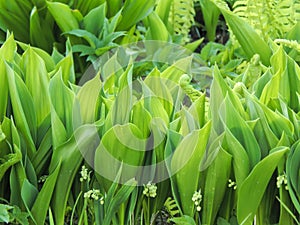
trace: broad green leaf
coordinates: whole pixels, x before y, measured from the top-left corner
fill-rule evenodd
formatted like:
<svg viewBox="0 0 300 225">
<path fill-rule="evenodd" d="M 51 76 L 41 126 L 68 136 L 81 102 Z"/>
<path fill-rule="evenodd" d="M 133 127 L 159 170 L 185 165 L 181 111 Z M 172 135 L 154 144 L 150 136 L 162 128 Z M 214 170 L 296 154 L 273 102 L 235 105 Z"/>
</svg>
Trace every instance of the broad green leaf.
<svg viewBox="0 0 300 225">
<path fill-rule="evenodd" d="M 17 50 L 17 46 L 16 43 L 14 39 L 14 35 L 12 33 L 3 44 L 0 49 L 0 59 L 2 59 L 8 62 L 12 63 L 14 59 Z"/>
<path fill-rule="evenodd" d="M 33 45 L 43 49 L 49 52 L 52 50 L 52 43 L 54 43 L 54 35 L 52 29 L 51 24 L 45 24 L 40 17 L 39 12 L 36 6 L 31 11 L 29 20 L 30 28 L 29 32 L 30 34 L 30 43 Z M 40 36 L 43 35 L 42 37 Z"/>
<path fill-rule="evenodd" d="M 14 30 L 14 34 L 17 39 L 22 39 L 26 42 L 29 42 L 29 34 L 28 32 L 29 28 L 29 24 L 27 21 L 28 17 L 25 15 L 29 15 L 32 8 L 32 4 L 28 1 L 23 1 L 13 0 L 8 3 L 4 1 L 5 2 L 0 2 L 0 27 L 5 33 L 9 30 Z M 13 13 L 7 13 L 8 11 L 11 12 L 15 12 Z"/>
<path fill-rule="evenodd" d="M 150 124 L 152 117 L 151 115 L 145 108 L 142 101 L 138 101 L 133 107 L 132 112 L 132 123 L 136 125 L 141 131 L 143 135 L 143 138 L 147 138 L 149 136 L 150 132 Z"/>
<path fill-rule="evenodd" d="M 273 75 L 272 74 L 269 68 L 261 77 L 257 79 L 257 81 L 253 84 L 253 88 L 252 86 L 255 96 L 257 96 L 260 100 L 263 91 L 265 87 L 272 78 Z"/>
<path fill-rule="evenodd" d="M 250 168 L 252 168 L 260 161 L 261 157 L 261 151 L 253 132 L 249 126 L 244 119 L 240 116 L 232 102 L 230 100 L 228 95 L 226 95 L 226 96 L 221 106 L 220 105 L 219 113 L 221 120 L 226 128 L 227 129 L 229 130 L 245 149 L 249 158 Z"/>
<path fill-rule="evenodd" d="M 264 193 L 266 189 L 270 179 L 282 157 L 286 154 L 289 148 L 285 147 L 279 147 L 273 149 L 270 155 L 269 155 L 263 159 L 254 167 L 252 171 L 243 183 L 238 191 L 237 213 L 237 217 L 240 224 L 251 225 Z"/>
<path fill-rule="evenodd" d="M 206 96 L 207 95 L 203 94 L 194 102 L 192 104 L 188 110 L 189 112 L 193 117 L 195 121 L 199 127 L 200 128 L 204 126 L 206 121 L 206 116 L 205 102 Z"/>
<path fill-rule="evenodd" d="M 12 104 L 14 114 L 14 118 L 17 126 L 20 130 L 25 139 L 28 149 L 27 149 L 29 156 L 32 156 L 36 150 L 35 147 L 34 142 L 36 139 L 37 126 L 36 113 L 34 107 L 33 100 L 28 90 L 20 76 L 16 74 L 12 68 L 6 63 L 7 78 L 8 80 L 10 97 Z"/>
<path fill-rule="evenodd" d="M 144 106 L 147 111 L 149 111 L 153 119 L 154 118 L 161 118 L 167 126 L 169 123 L 169 116 L 165 108 L 164 107 L 163 103 L 165 103 L 166 104 L 168 109 L 171 107 L 168 100 L 164 99 L 160 96 L 157 96 L 142 80 L 141 83 L 143 91 L 143 95 Z"/>
<path fill-rule="evenodd" d="M 274 133 L 271 128 L 268 120 L 266 114 L 269 114 L 270 112 L 269 108 L 260 106 L 263 105 L 253 96 L 247 95 L 246 100 L 247 106 L 249 111 L 250 119 L 255 120 L 255 119 L 259 119 L 256 124 L 253 130 L 260 147 L 262 153 L 262 157 L 264 157 L 268 154 L 270 149 L 275 148 L 279 140 Z"/>
<path fill-rule="evenodd" d="M 10 202 L 11 204 L 16 205 L 23 209 L 25 207 L 21 196 L 21 191 L 23 183 L 27 178 L 25 169 L 21 160 L 20 162 L 19 162 L 12 166 L 10 176 L 10 187 L 11 191 L 10 198 Z M 11 120 L 10 122 L 10 126 L 12 141 L 10 142 L 14 143 L 13 146 L 13 153 L 19 154 L 23 154 L 21 152 L 21 143 L 19 134 L 13 120 Z"/>
<path fill-rule="evenodd" d="M 23 42 L 17 42 L 17 43 L 21 48 L 24 51 L 28 50 L 29 48 L 31 49 L 42 58 L 44 62 L 48 72 L 50 72 L 54 70 L 55 68 L 56 61 L 46 52 L 42 49 L 30 46 L 30 45 L 22 43 Z M 55 52 L 55 47 L 54 50 Z"/>
<path fill-rule="evenodd" d="M 95 35 L 96 36 L 98 36 L 104 25 L 105 16 L 106 10 L 106 4 L 103 4 L 92 10 L 84 17 L 83 22 L 84 28 L 89 32 Z M 95 22 L 96 21 L 98 22 Z"/>
<path fill-rule="evenodd" d="M 195 130 L 200 129 L 200 128 L 194 118 L 191 113 L 189 113 L 184 107 L 182 110 L 182 114 L 180 118 L 181 118 L 181 127 L 180 132 L 184 137 Z"/>
<path fill-rule="evenodd" d="M 57 167 L 61 162 L 60 170 L 56 182 L 51 201 L 51 207 L 53 211 L 54 216 L 56 225 L 64 225 L 64 221 L 67 204 L 73 182 L 76 175 L 83 159 L 83 155 L 87 156 L 93 153 L 95 149 L 95 144 L 99 142 L 99 138 L 97 128 L 95 125 L 83 125 L 75 131 L 70 139 L 66 142 L 54 150 L 49 168 L 49 173 L 53 174 L 57 168 Z M 51 183 L 55 181 L 49 181 Z"/>
<path fill-rule="evenodd" d="M 123 163 L 123 169 L 124 173 L 122 174 L 120 182 L 124 183 L 132 178 L 139 176 L 141 172 L 141 166 L 143 165 L 146 146 L 146 139 L 143 139 L 143 136 L 139 128 L 133 124 L 126 124 L 124 125 L 115 125 L 105 133 L 101 139 L 101 143 L 97 149 L 95 155 L 95 170 L 102 175 L 108 180 L 113 181 L 122 163 Z M 111 183 L 104 183 L 106 190 L 108 190 L 108 186 Z"/>
<path fill-rule="evenodd" d="M 38 194 L 36 199 L 31 209 L 31 212 L 37 224 L 44 224 L 45 222 L 46 217 L 50 202 L 52 198 L 53 191 L 57 180 L 58 175 L 60 171 L 60 164 L 61 166 L 60 162 L 57 167 L 53 172 L 53 173 L 48 176 L 41 190 Z"/>
<path fill-rule="evenodd" d="M 66 57 L 61 60 L 56 66 L 56 71 L 54 72 L 59 72 L 57 71 L 61 70 L 63 80 L 66 85 L 69 83 L 67 82 L 75 83 L 75 75 L 74 62 L 72 53 L 68 53 Z"/>
<path fill-rule="evenodd" d="M 57 144 L 54 145 L 52 142 L 52 131 L 50 128 L 44 136 L 43 134 L 43 139 L 40 144 L 38 149 L 34 156 L 31 160 L 32 162 L 32 164 L 36 172 L 37 176 L 41 176 L 43 171 L 43 169 L 47 168 L 48 167 L 48 163 L 51 156 L 51 148 L 53 147 L 57 147 Z M 59 143 L 62 143 L 62 141 L 59 141 Z"/>
<path fill-rule="evenodd" d="M 100 79 L 100 73 L 98 73 L 95 77 L 83 85 L 80 90 L 77 96 L 80 106 L 81 116 L 83 124 L 95 122 L 97 114 L 98 114 L 100 102 L 100 92 L 102 87 L 102 83 Z"/>
<path fill-rule="evenodd" d="M 159 17 L 160 17 L 164 24 L 168 24 L 169 15 L 171 6 L 172 0 L 159 0 L 157 3 L 157 5 L 155 9 L 155 11 Z"/>
<path fill-rule="evenodd" d="M 0 121 L 1 123 L 4 119 L 4 118 L 6 115 L 8 100 L 8 96 L 9 90 L 7 78 L 6 73 L 6 66 L 3 60 L 4 59 L 0 59 L 0 97 L 1 95 L 0 102 Z"/>
<path fill-rule="evenodd" d="M 286 165 L 286 170 L 288 182 L 288 190 L 292 201 L 297 211 L 300 212 L 300 187 L 299 182 L 300 178 L 299 177 L 300 165 L 299 161 L 300 155 L 300 142 L 298 141 L 293 145 L 288 157 Z"/>
<path fill-rule="evenodd" d="M 25 83 L 31 95 L 33 100 L 34 106 L 37 116 L 37 125 L 39 126 L 42 122 L 50 113 L 50 97 L 48 89 L 49 83 L 49 79 L 45 64 L 42 58 L 29 47 L 25 52 L 22 57 L 21 65 L 24 72 L 25 78 Z"/>
<path fill-rule="evenodd" d="M 233 168 L 236 180 L 237 185 L 238 189 L 242 183 L 246 178 L 248 175 L 250 171 L 250 165 L 249 158 L 246 151 L 239 141 L 236 139 L 229 129 L 225 129 L 225 141 L 226 139 L 225 149 L 232 155 L 233 159 Z"/>
<path fill-rule="evenodd" d="M 14 40 L 14 36 L 10 35 L 3 45 L 1 46 L 0 51 L 0 97 L 1 95 L 0 102 L 0 122 L 2 122 L 6 113 L 8 97 L 8 83 L 6 73 L 6 66 L 4 62 L 5 61 L 12 62 L 16 53 L 17 48 L 16 43 Z"/>
<path fill-rule="evenodd" d="M 47 1 L 47 6 L 50 12 L 54 18 L 59 27 L 63 32 L 67 32 L 79 28 L 79 22 L 74 13 L 68 5 L 62 3 L 56 2 L 51 2 Z"/>
<path fill-rule="evenodd" d="M 196 225 L 196 224 L 195 220 L 191 217 L 186 215 L 181 216 L 183 217 L 176 217 L 169 220 L 173 222 L 177 225 Z"/>
<path fill-rule="evenodd" d="M 135 25 L 141 20 L 147 16 L 152 12 L 156 2 L 155 0 L 126 0 L 122 10 L 122 15 L 121 20 L 117 26 L 117 30 L 125 31 L 129 29 L 133 26 Z"/>
<path fill-rule="evenodd" d="M 192 197 L 195 191 L 198 191 L 198 185 L 200 169 L 200 164 L 205 151 L 208 140 L 211 127 L 211 123 L 210 122 L 201 129 L 194 131 L 185 137 L 180 143 L 177 147 L 174 153 L 171 163 L 171 173 L 175 175 L 174 183 L 176 191 L 179 196 L 180 207 L 185 215 L 193 216 L 194 202 L 192 201 Z"/>
<path fill-rule="evenodd" d="M 217 4 L 226 21 L 233 33 L 236 38 L 243 49 L 246 55 L 250 60 L 254 54 L 259 54 L 264 65 L 268 66 L 270 64 L 271 50 L 267 44 L 247 22 L 243 19 L 239 17 L 232 12 Z"/>
<path fill-rule="evenodd" d="M 148 34 L 149 33 L 150 40 L 168 41 L 169 39 L 169 33 L 165 25 L 158 15 L 154 11 L 147 17 L 149 26 Z"/>
<path fill-rule="evenodd" d="M 212 164 L 208 168 L 206 174 L 205 187 L 203 191 L 203 199 L 202 224 L 214 224 L 216 217 L 224 196 L 227 186 L 231 170 L 231 163 L 232 159 L 231 155 L 221 148 L 218 153 L 218 154 Z M 221 143 L 216 143 L 219 144 Z"/>
<path fill-rule="evenodd" d="M 80 12 L 84 15 L 88 14 L 91 10 L 99 6 L 100 5 L 101 5 L 106 1 L 104 0 L 81 0 L 74 2 L 74 7 L 78 9 L 79 9 Z M 66 1 L 67 3 L 70 1 Z"/>
<path fill-rule="evenodd" d="M 62 124 L 66 131 L 67 136 L 71 136 L 73 132 L 73 108 L 75 100 L 75 95 L 64 83 L 62 79 L 62 72 L 60 69 L 53 77 L 50 82 L 49 89 L 51 100 L 52 107 L 51 109 L 52 125 L 58 125 L 60 127 L 52 126 L 53 130 L 53 134 L 54 142 L 58 134 L 59 134 L 64 133 L 62 130 Z M 60 132 L 57 134 L 58 133 L 55 132 Z"/>
<path fill-rule="evenodd" d="M 245 119 L 247 118 L 247 114 L 245 112 L 242 104 L 236 93 L 227 85 L 220 72 L 220 71 L 217 66 L 214 66 L 213 77 L 214 78 L 211 87 L 210 109 L 211 116 L 214 129 L 218 134 L 221 134 L 224 130 L 224 128 L 220 118 L 220 114 L 221 115 L 225 116 L 225 110 L 220 108 L 226 96 L 226 94 L 234 106 L 234 108 L 244 120 Z"/>
<path fill-rule="evenodd" d="M 112 17 L 113 16 L 121 9 L 123 2 L 123 0 L 109 0 L 111 1 L 107 1 L 107 11 L 108 11 L 107 13 L 108 17 Z"/>
<path fill-rule="evenodd" d="M 125 124 L 129 122 L 130 118 L 130 114 L 132 107 L 133 102 L 132 91 L 132 75 L 133 65 L 129 65 L 126 70 L 121 76 L 119 80 L 118 86 L 119 88 L 117 95 L 109 112 L 109 114 L 107 118 L 106 126 L 106 130 L 110 129 L 110 124 L 114 125 L 119 124 Z"/>
<path fill-rule="evenodd" d="M 213 4 L 208 0 L 200 0 L 201 12 L 202 10 L 206 31 L 207 31 L 206 36 L 207 37 L 209 41 L 214 41 L 216 36 L 216 32 L 219 19 L 220 11 L 217 6 L 216 6 Z"/>
<path fill-rule="evenodd" d="M 165 85 L 170 89 L 174 88 L 174 86 L 178 85 L 181 77 L 185 74 L 190 74 L 192 60 L 193 58 L 193 56 L 189 56 L 178 60 L 162 72 L 161 73 L 161 78 L 165 81 Z"/>
<path fill-rule="evenodd" d="M 152 90 L 154 96 L 158 97 L 158 98 L 164 107 L 164 108 L 168 115 L 170 117 L 173 111 L 174 103 L 173 105 L 173 100 L 170 92 L 168 88 L 165 84 L 165 79 L 163 78 L 161 78 L 160 71 L 156 68 L 149 73 L 144 81 L 147 86 Z M 149 96 L 144 96 L 147 97 Z"/>
<path fill-rule="evenodd" d="M 86 30 L 79 29 L 76 29 L 72 30 L 68 32 L 65 33 L 68 34 L 74 35 L 78 37 L 80 37 L 86 40 L 90 46 L 94 49 L 99 45 L 98 43 L 100 42 L 96 36 L 92 33 Z"/>
<path fill-rule="evenodd" d="M 65 126 L 58 115 L 54 107 L 52 105 L 51 107 L 51 124 L 52 130 L 51 128 L 52 136 L 52 141 L 54 149 L 55 149 L 67 140 L 68 136 Z"/>
<path fill-rule="evenodd" d="M 28 211 L 30 211 L 38 194 L 38 192 L 37 188 L 33 185 L 26 179 L 23 183 L 21 193 L 22 198 Z"/>
<path fill-rule="evenodd" d="M 132 179 L 128 181 L 123 185 L 122 186 L 113 198 L 111 202 L 109 203 L 106 214 L 104 220 L 103 224 L 110 224 L 111 221 L 114 215 L 119 209 L 121 205 L 122 204 L 127 201 L 132 193 L 136 188 L 137 183 L 138 182 L 133 179 Z"/>
</svg>

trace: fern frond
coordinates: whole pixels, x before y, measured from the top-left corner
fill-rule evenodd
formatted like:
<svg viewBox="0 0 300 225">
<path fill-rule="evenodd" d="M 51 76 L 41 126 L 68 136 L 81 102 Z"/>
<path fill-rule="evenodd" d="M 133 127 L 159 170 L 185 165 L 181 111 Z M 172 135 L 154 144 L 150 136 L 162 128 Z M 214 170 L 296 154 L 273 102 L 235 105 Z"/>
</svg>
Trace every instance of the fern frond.
<svg viewBox="0 0 300 225">
<path fill-rule="evenodd" d="M 183 75 L 182 75 L 179 82 L 181 87 L 187 96 L 189 96 L 190 100 L 193 102 L 195 102 L 202 94 L 201 92 L 195 89 L 194 88 L 191 84 L 191 82 L 192 78 L 189 75 L 185 74 Z"/>
<path fill-rule="evenodd" d="M 164 204 L 164 206 L 167 211 L 170 215 L 171 217 L 175 217 L 180 212 L 177 205 L 176 201 L 170 197 L 168 197 Z"/>
<path fill-rule="evenodd" d="M 300 0 L 237 0 L 233 6 L 233 12 L 239 16 L 245 19 L 257 32 L 266 41 L 270 38 L 274 39 L 277 38 L 282 38 L 300 19 Z"/>
<path fill-rule="evenodd" d="M 189 34 L 191 26 L 194 24 L 194 18 L 195 14 L 194 5 L 194 0 L 173 0 L 171 5 L 169 17 L 169 27 L 173 34 L 176 35 L 182 36 L 182 44 L 186 43 L 190 41 Z"/>
<path fill-rule="evenodd" d="M 276 39 L 273 41 L 277 44 L 280 44 L 289 48 L 295 49 L 296 51 L 300 52 L 300 43 L 299 43 L 295 40 L 280 39 Z"/>
</svg>

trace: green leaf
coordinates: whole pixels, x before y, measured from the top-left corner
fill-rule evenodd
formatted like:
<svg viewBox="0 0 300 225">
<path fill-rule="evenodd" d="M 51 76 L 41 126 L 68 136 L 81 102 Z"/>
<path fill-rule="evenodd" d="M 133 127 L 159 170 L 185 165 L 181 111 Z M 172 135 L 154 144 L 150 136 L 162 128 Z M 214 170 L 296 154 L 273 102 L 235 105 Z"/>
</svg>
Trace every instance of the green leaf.
<svg viewBox="0 0 300 225">
<path fill-rule="evenodd" d="M 3 45 L 1 46 L 0 51 L 0 97 L 1 95 L 0 102 L 0 122 L 2 122 L 6 113 L 8 97 L 8 83 L 6 73 L 6 66 L 4 62 L 5 61 L 12 62 L 16 53 L 17 48 L 16 43 L 14 40 L 14 36 L 10 35 Z"/>
<path fill-rule="evenodd" d="M 230 131 L 231 130 L 226 129 L 225 134 L 225 138 L 226 142 L 225 146 L 227 151 L 233 156 L 233 168 L 236 180 L 237 185 L 238 189 L 239 187 L 248 175 L 250 171 L 250 165 L 249 158 L 246 151 L 239 141 L 238 141 Z"/>
<path fill-rule="evenodd" d="M 111 121 L 113 125 L 118 124 L 124 124 L 129 122 L 130 113 L 132 108 L 132 76 L 133 66 L 131 65 L 129 66 L 128 66 L 126 70 L 121 76 L 119 80 L 119 90 L 117 96 L 111 109 L 111 117 L 112 121 Z"/>
<path fill-rule="evenodd" d="M 169 89 L 166 85 L 165 83 L 165 79 L 161 77 L 160 72 L 157 68 L 155 68 L 149 73 L 144 81 L 148 88 L 150 88 L 153 93 L 149 93 L 150 96 L 146 95 L 145 98 L 151 98 L 152 96 L 159 99 L 164 109 L 167 113 L 169 118 L 172 115 L 174 106 L 172 96 Z"/>
<path fill-rule="evenodd" d="M 300 165 L 299 161 L 300 155 L 300 142 L 298 141 L 293 145 L 287 160 L 286 166 L 286 170 L 288 182 L 288 188 L 291 199 L 297 211 L 300 212 L 300 189 L 299 182 L 300 178 L 299 177 Z"/>
<path fill-rule="evenodd" d="M 47 71 L 50 72 L 54 70 L 55 68 L 55 63 L 56 63 L 52 57 L 46 52 L 42 49 L 30 46 L 30 45 L 22 43 L 23 42 L 17 42 L 17 43 L 21 48 L 24 51 L 28 50 L 29 48 L 31 49 L 42 58 L 45 64 Z M 55 47 L 54 50 L 55 52 Z"/>
<path fill-rule="evenodd" d="M 103 224 L 110 224 L 111 221 L 114 215 L 119 209 L 121 205 L 122 204 L 127 201 L 131 194 L 136 188 L 137 183 L 138 182 L 133 179 L 131 179 L 124 184 L 114 196 L 112 200 L 109 204 L 107 209 L 106 214 L 104 219 Z"/>
<path fill-rule="evenodd" d="M 95 147 L 95 142 L 97 143 L 99 139 L 97 127 L 93 125 L 84 125 L 75 130 L 75 131 L 70 139 L 66 142 L 54 150 L 49 169 L 50 174 L 55 174 L 58 166 L 61 162 L 61 166 L 57 177 L 56 182 L 54 180 L 48 183 L 55 182 L 55 186 L 52 197 L 51 202 L 51 207 L 53 211 L 54 216 L 56 225 L 64 225 L 65 211 L 66 211 L 67 203 L 74 180 L 82 161 L 84 156 L 88 157 L 90 155 L 94 153 Z"/>
<path fill-rule="evenodd" d="M 235 108 L 234 104 L 230 101 L 229 96 L 227 95 L 224 100 L 224 101 L 221 106 L 219 111 L 220 117 L 225 127 L 233 134 L 235 138 L 239 141 L 246 151 L 249 158 L 250 168 L 252 168 L 260 161 L 261 157 L 261 151 L 253 132 L 249 126 L 241 116 L 240 116 Z"/>
<path fill-rule="evenodd" d="M 59 163 L 57 167 L 53 172 L 53 173 L 48 176 L 44 184 L 35 201 L 31 210 L 31 212 L 37 224 L 44 224 L 46 219 L 47 213 L 54 189 L 60 169 L 61 164 Z"/>
<path fill-rule="evenodd" d="M 77 97 L 79 102 L 82 120 L 83 124 L 95 122 L 97 114 L 98 114 L 100 102 L 100 92 L 102 87 L 102 83 L 100 79 L 100 73 L 98 73 L 95 77 L 83 85 L 83 86 L 80 90 Z"/>
<path fill-rule="evenodd" d="M 185 215 L 193 216 L 194 203 L 192 200 L 193 193 L 198 190 L 198 185 L 200 169 L 200 164 L 205 151 L 208 140 L 211 127 L 211 123 L 207 123 L 202 129 L 193 131 L 182 140 L 176 149 L 173 156 L 171 163 L 171 173 L 176 175 L 174 181 L 176 186 L 173 187 L 178 194 L 180 198 L 180 205 L 182 210 Z"/>
<path fill-rule="evenodd" d="M 75 95 L 64 83 L 62 79 L 62 72 L 63 71 L 59 70 L 50 81 L 49 90 L 50 95 L 51 99 L 52 109 L 51 116 L 52 121 L 53 134 L 54 144 L 58 139 L 64 140 L 59 137 L 59 135 L 64 133 L 63 126 L 68 137 L 73 133 L 73 108 L 75 100 Z M 53 125 L 58 125 L 54 127 Z"/>
<path fill-rule="evenodd" d="M 31 95 L 33 100 L 34 106 L 37 116 L 37 125 L 39 126 L 42 122 L 50 113 L 50 97 L 48 89 L 49 83 L 49 79 L 45 64 L 42 58 L 29 47 L 25 52 L 22 57 L 21 65 L 24 72 L 25 78 L 25 83 Z"/>
<path fill-rule="evenodd" d="M 152 12 L 156 2 L 155 0 L 126 0 L 122 10 L 122 15 L 121 20 L 117 26 L 117 30 L 121 30 L 125 31 L 130 29 L 130 28 L 136 24 L 141 20 L 147 16 Z"/>
<path fill-rule="evenodd" d="M 92 48 L 96 48 L 97 45 L 98 47 L 98 42 L 100 42 L 96 36 L 92 33 L 86 30 L 79 29 L 75 29 L 70 31 L 65 33 L 65 34 L 69 34 L 74 35 L 78 37 L 80 37 L 86 40 Z"/>
<path fill-rule="evenodd" d="M 30 183 L 26 178 L 25 181 L 23 183 L 21 193 L 22 198 L 28 211 L 29 212 L 33 205 L 35 200 L 36 200 L 37 194 L 38 196 L 38 191 L 36 187 Z"/>
<path fill-rule="evenodd" d="M 208 168 L 206 175 L 205 185 L 203 199 L 202 224 L 214 224 L 217 214 L 223 200 L 231 170 L 231 163 L 232 159 L 231 155 L 221 148 L 218 153 L 214 161 Z M 219 144 L 221 143 L 216 143 Z"/>
<path fill-rule="evenodd" d="M 216 36 L 216 30 L 219 19 L 220 11 L 217 6 L 216 6 L 213 4 L 208 0 L 200 0 L 201 11 L 202 11 L 206 30 L 207 32 L 206 37 L 207 37 L 209 41 L 214 41 Z"/>
<path fill-rule="evenodd" d="M 266 107 L 261 103 L 253 96 L 247 95 L 246 100 L 247 105 L 249 110 L 250 119 L 254 120 L 258 118 L 258 120 L 253 130 L 260 147 L 262 153 L 262 157 L 264 157 L 268 154 L 270 149 L 275 148 L 279 140 L 276 136 L 272 130 L 270 126 L 270 122 L 267 118 L 266 114 L 271 114 L 270 109 Z"/>
<path fill-rule="evenodd" d="M 250 174 L 243 183 L 238 191 L 237 213 L 237 217 L 240 224 L 251 225 L 254 219 L 254 217 L 261 201 L 264 193 L 271 178 L 271 177 L 275 170 L 278 164 L 284 155 L 288 152 L 289 148 L 285 147 L 278 147 L 273 149 L 271 154 L 266 157 L 255 166 Z"/>
<path fill-rule="evenodd" d="M 56 71 L 54 72 L 59 72 L 57 71 L 61 70 L 63 80 L 66 85 L 69 83 L 67 82 L 75 83 L 75 75 L 74 62 L 72 52 L 69 52 L 66 57 L 61 60 L 56 66 Z"/>
<path fill-rule="evenodd" d="M 147 138 L 149 136 L 150 132 L 150 124 L 152 117 L 151 115 L 145 108 L 142 101 L 138 101 L 133 107 L 132 112 L 132 123 L 139 127 L 143 135 L 143 138 Z"/>
<path fill-rule="evenodd" d="M 49 52 L 52 50 L 52 45 L 54 42 L 54 35 L 52 29 L 51 23 L 43 23 L 42 19 L 40 17 L 37 7 L 35 6 L 31 11 L 29 20 L 30 28 L 29 32 L 30 34 L 30 43 L 35 46 L 39 47 Z M 43 35 L 42 37 L 40 36 Z"/>
<path fill-rule="evenodd" d="M 221 105 L 222 105 L 225 98 L 228 94 L 228 97 L 234 106 L 235 109 L 243 119 L 247 119 L 247 115 L 244 110 L 243 106 L 236 93 L 227 85 L 220 72 L 220 71 L 216 65 L 215 64 L 213 73 L 214 77 L 211 87 L 210 109 L 213 127 L 217 134 L 220 134 L 224 132 L 224 128 L 221 119 L 220 114 L 224 116 L 225 114 L 224 109 L 221 109 Z"/>
<path fill-rule="evenodd" d="M 169 220 L 173 222 L 177 225 L 196 225 L 196 224 L 195 220 L 191 217 L 186 215 L 181 216 L 183 217 L 176 217 Z"/>
<path fill-rule="evenodd" d="M 100 33 L 104 25 L 106 9 L 106 5 L 105 3 L 97 7 L 92 10 L 84 17 L 83 22 L 84 28 L 89 32 L 95 35 L 96 37 Z M 94 22 L 97 21 L 96 23 Z"/>
<path fill-rule="evenodd" d="M 59 27 L 63 32 L 67 32 L 79 28 L 79 22 L 73 12 L 68 5 L 62 3 L 56 2 L 51 2 L 47 1 L 47 6 L 50 12 L 54 18 Z"/>
<path fill-rule="evenodd" d="M 165 25 L 158 15 L 153 11 L 147 18 L 148 20 L 149 28 L 148 32 L 150 36 L 149 40 L 156 40 L 163 41 L 167 42 L 169 39 L 169 33 Z"/>
<path fill-rule="evenodd" d="M 28 149 L 27 149 L 29 156 L 32 156 L 36 150 L 35 147 L 34 142 L 36 139 L 37 126 L 36 115 L 34 108 L 33 100 L 28 90 L 23 81 L 10 66 L 6 64 L 7 77 L 9 86 L 9 91 L 13 109 L 14 117 L 17 126 L 20 130 L 25 139 Z"/>
<path fill-rule="evenodd" d="M 122 174 L 120 182 L 124 183 L 132 178 L 139 176 L 141 172 L 141 168 L 140 168 L 143 164 L 146 146 L 146 141 L 143 136 L 139 128 L 133 124 L 126 124 L 124 125 L 115 125 L 105 133 L 101 139 L 101 142 L 95 153 L 95 169 L 99 174 L 104 176 L 107 180 L 113 181 L 122 163 L 124 163 L 123 168 L 124 173 Z M 104 184 L 107 191 L 110 184 L 110 182 Z"/>
<path fill-rule="evenodd" d="M 239 43 L 243 49 L 246 55 L 250 60 L 254 54 L 259 54 L 264 65 L 268 66 L 270 64 L 271 50 L 267 44 L 247 22 L 243 19 L 239 17 L 232 12 L 217 4 L 226 21 Z"/>
</svg>

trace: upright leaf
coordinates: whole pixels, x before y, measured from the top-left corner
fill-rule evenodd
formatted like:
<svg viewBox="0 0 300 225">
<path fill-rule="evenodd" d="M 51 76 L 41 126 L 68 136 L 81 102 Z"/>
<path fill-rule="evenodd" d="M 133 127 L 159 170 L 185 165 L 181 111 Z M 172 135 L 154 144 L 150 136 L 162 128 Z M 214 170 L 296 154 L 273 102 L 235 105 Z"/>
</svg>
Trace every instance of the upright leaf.
<svg viewBox="0 0 300 225">
<path fill-rule="evenodd" d="M 279 147 L 274 149 L 273 149 L 272 153 L 265 158 L 256 165 L 250 174 L 243 183 L 240 188 L 238 192 L 237 213 L 237 217 L 240 224 L 251 225 L 254 219 L 257 210 L 270 179 L 276 168 L 278 164 L 287 152 L 289 149 L 286 147 Z M 261 176 L 262 173 L 265 176 Z"/>
</svg>

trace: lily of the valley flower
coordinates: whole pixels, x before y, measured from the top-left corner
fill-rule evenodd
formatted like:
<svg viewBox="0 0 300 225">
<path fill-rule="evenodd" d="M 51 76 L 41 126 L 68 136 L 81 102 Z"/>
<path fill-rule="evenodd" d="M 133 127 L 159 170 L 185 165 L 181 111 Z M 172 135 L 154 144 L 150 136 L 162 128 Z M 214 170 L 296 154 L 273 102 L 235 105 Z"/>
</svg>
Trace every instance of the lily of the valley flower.
<svg viewBox="0 0 300 225">
<path fill-rule="evenodd" d="M 152 182 L 149 182 L 145 185 L 144 186 L 143 194 L 147 196 L 148 197 L 155 198 L 157 194 L 156 191 L 157 191 L 157 187 L 156 185 L 151 183 Z"/>
<path fill-rule="evenodd" d="M 200 204 L 202 200 L 202 198 L 201 189 L 198 190 L 200 191 L 195 191 L 195 193 L 193 195 L 192 200 L 194 203 L 196 207 L 196 209 L 199 213 L 201 211 L 201 207 Z"/>
</svg>

